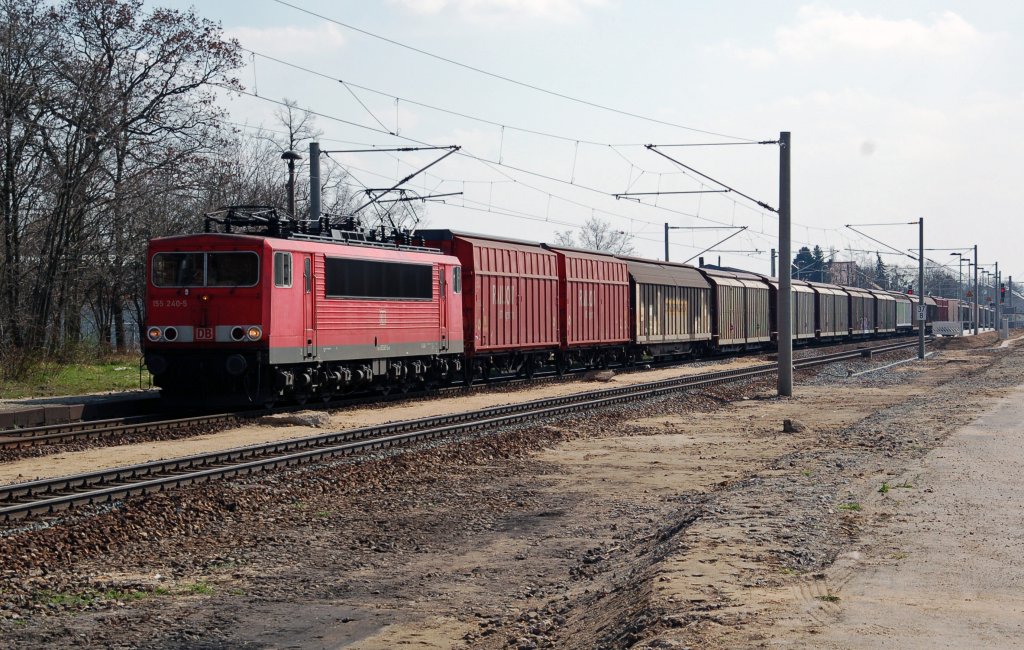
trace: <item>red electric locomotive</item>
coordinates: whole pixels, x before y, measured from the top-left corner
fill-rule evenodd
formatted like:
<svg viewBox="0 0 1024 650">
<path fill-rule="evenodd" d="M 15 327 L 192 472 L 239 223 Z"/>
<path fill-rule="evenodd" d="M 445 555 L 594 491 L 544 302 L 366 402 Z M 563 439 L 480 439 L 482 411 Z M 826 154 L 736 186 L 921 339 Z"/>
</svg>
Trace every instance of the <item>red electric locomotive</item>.
<svg viewBox="0 0 1024 650">
<path fill-rule="evenodd" d="M 220 398 L 266 404 L 283 397 L 301 402 L 313 397 L 324 398 L 365 386 L 407 389 L 422 383 L 461 377 L 463 344 L 461 269 L 458 259 L 429 248 L 376 240 L 358 232 L 333 230 L 324 235 L 295 232 L 289 220 L 279 219 L 273 209 L 231 209 L 207 216 L 207 231 L 221 225 L 223 232 L 154 239 L 148 249 L 145 362 L 165 397 L 210 402 Z"/>
</svg>

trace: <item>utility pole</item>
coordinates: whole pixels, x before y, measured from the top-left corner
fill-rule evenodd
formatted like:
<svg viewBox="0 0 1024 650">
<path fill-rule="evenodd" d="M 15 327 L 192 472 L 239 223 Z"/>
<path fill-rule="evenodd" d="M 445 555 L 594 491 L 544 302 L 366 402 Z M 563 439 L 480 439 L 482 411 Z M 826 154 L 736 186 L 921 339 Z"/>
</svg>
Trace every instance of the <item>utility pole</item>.
<svg viewBox="0 0 1024 650">
<path fill-rule="evenodd" d="M 670 259 L 669 254 L 669 225 L 666 221 L 664 224 L 664 258 L 667 263 Z"/>
<path fill-rule="evenodd" d="M 281 155 L 281 159 L 287 161 L 288 172 L 287 191 L 288 211 L 289 217 L 294 218 L 294 200 L 295 160 L 301 160 L 301 155 L 290 150 L 285 152 Z"/>
<path fill-rule="evenodd" d="M 998 333 L 1001 328 L 1000 309 L 1000 305 L 999 301 L 1000 295 L 999 289 L 1000 285 L 1000 281 L 998 261 L 995 264 L 995 271 L 993 277 L 994 284 L 993 291 L 993 304 L 994 326 Z"/>
<path fill-rule="evenodd" d="M 792 284 L 791 217 L 790 191 L 791 187 L 790 166 L 791 155 L 790 132 L 781 132 L 779 141 L 780 151 L 779 192 L 779 285 L 777 310 L 778 330 L 778 396 L 790 397 L 793 393 L 793 358 L 791 292 Z"/>
<path fill-rule="evenodd" d="M 974 334 L 979 335 L 979 298 L 978 269 L 978 256 L 977 245 L 975 244 L 973 248 L 974 260 Z"/>
<path fill-rule="evenodd" d="M 775 248 L 771 248 L 771 277 L 776 278 L 776 261 L 777 251 Z"/>
<path fill-rule="evenodd" d="M 926 309 L 924 299 L 924 286 L 925 268 L 924 245 L 924 232 L 923 217 L 919 217 L 919 224 L 919 319 L 920 323 L 918 345 L 918 358 L 922 360 L 925 358 L 925 313 Z"/>
<path fill-rule="evenodd" d="M 321 234 L 321 225 L 320 221 L 321 213 L 321 192 L 320 169 L 320 151 L 318 142 L 309 142 L 309 155 L 310 169 L 309 173 L 310 187 L 309 216 L 311 232 L 315 234 Z"/>
</svg>

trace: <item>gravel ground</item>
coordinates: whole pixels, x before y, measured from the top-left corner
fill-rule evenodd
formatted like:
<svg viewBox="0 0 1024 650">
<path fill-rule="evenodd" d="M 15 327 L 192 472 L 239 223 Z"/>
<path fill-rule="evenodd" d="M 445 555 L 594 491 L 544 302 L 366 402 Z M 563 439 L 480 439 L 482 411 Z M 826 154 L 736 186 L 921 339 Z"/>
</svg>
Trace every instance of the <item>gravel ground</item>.
<svg viewBox="0 0 1024 650">
<path fill-rule="evenodd" d="M 941 352 L 922 364 L 902 364 L 862 375 L 848 375 L 910 357 L 906 351 L 797 373 L 799 400 L 773 398 L 774 380 L 729 385 L 698 393 L 666 397 L 461 440 L 174 491 L 38 522 L 11 525 L 0 534 L 0 632 L 13 646 L 150 647 L 392 647 L 404 643 L 441 647 L 721 647 L 749 644 L 766 617 L 754 596 L 796 582 L 820 589 L 813 578 L 855 540 L 863 525 L 854 506 L 886 475 L 927 452 L 979 407 L 981 398 L 1023 381 L 1016 350 L 962 350 L 944 342 Z M 810 425 L 791 437 L 779 436 L 782 414 Z M 693 453 L 673 453 L 685 441 Z"/>
</svg>

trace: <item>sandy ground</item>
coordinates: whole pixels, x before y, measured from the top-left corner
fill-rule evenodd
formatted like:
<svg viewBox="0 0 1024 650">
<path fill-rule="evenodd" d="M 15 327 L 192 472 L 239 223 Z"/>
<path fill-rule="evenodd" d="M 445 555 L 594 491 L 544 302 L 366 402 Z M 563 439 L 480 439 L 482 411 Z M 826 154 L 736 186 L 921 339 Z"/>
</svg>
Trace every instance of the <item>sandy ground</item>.
<svg viewBox="0 0 1024 650">
<path fill-rule="evenodd" d="M 775 399 L 770 381 L 681 395 L 551 422 L 365 463 L 277 473 L 128 502 L 123 511 L 70 523 L 8 539 L 7 547 L 39 599 L 86 589 L 131 588 L 157 580 L 169 593 L 126 603 L 54 611 L 0 626 L 14 646 L 35 647 L 66 641 L 68 645 L 170 648 L 564 648 L 1015 647 L 1024 615 L 1024 492 L 1019 461 L 1024 454 L 1024 348 L 979 339 L 942 344 L 930 359 L 849 378 L 847 370 L 867 370 L 867 361 L 799 373 L 795 398 Z M 390 410 L 351 417 L 353 422 L 417 417 L 442 407 L 437 401 L 408 404 L 417 415 Z M 19 550 L 31 543 L 51 565 L 39 576 Z M 782 419 L 798 420 L 799 432 L 782 433 Z M 65 550 L 78 537 L 90 540 L 83 548 Z M 525 399 L 519 394 L 478 398 Z"/>
<path fill-rule="evenodd" d="M 459 412 L 477 410 L 511 403 L 578 393 L 594 390 L 595 386 L 621 386 L 707 372 L 712 369 L 708 364 L 620 374 L 606 384 L 586 381 L 540 383 L 535 387 L 510 393 L 499 391 L 479 391 L 464 395 L 426 400 L 349 409 L 333 413 L 329 424 L 322 427 L 264 424 L 227 429 L 219 432 L 179 439 L 90 449 L 29 458 L 0 464 L 0 484 L 10 484 L 158 460 L 321 434 L 328 430 L 342 430 Z M 762 360 L 751 358 L 725 360 L 714 364 L 714 369 L 729 369 L 762 364 Z"/>
<path fill-rule="evenodd" d="M 845 554 L 825 575 L 835 585 L 836 609 L 822 624 L 806 619 L 795 627 L 795 640 L 783 639 L 772 645 L 825 648 L 1019 648 L 1024 646 L 1024 388 L 1006 396 L 975 422 L 956 431 L 952 437 L 892 482 L 914 486 L 913 490 L 892 490 L 872 504 L 876 518 L 887 520 L 861 539 L 860 549 Z"/>
</svg>

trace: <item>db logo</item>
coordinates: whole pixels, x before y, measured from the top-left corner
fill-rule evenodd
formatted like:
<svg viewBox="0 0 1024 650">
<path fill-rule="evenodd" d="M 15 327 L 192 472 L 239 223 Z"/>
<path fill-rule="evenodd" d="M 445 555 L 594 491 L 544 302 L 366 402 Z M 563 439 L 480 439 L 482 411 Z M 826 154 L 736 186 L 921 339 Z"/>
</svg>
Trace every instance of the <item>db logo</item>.
<svg viewBox="0 0 1024 650">
<path fill-rule="evenodd" d="M 200 327 L 195 329 L 195 337 L 197 341 L 212 341 L 214 338 L 214 328 L 210 327 Z"/>
</svg>

